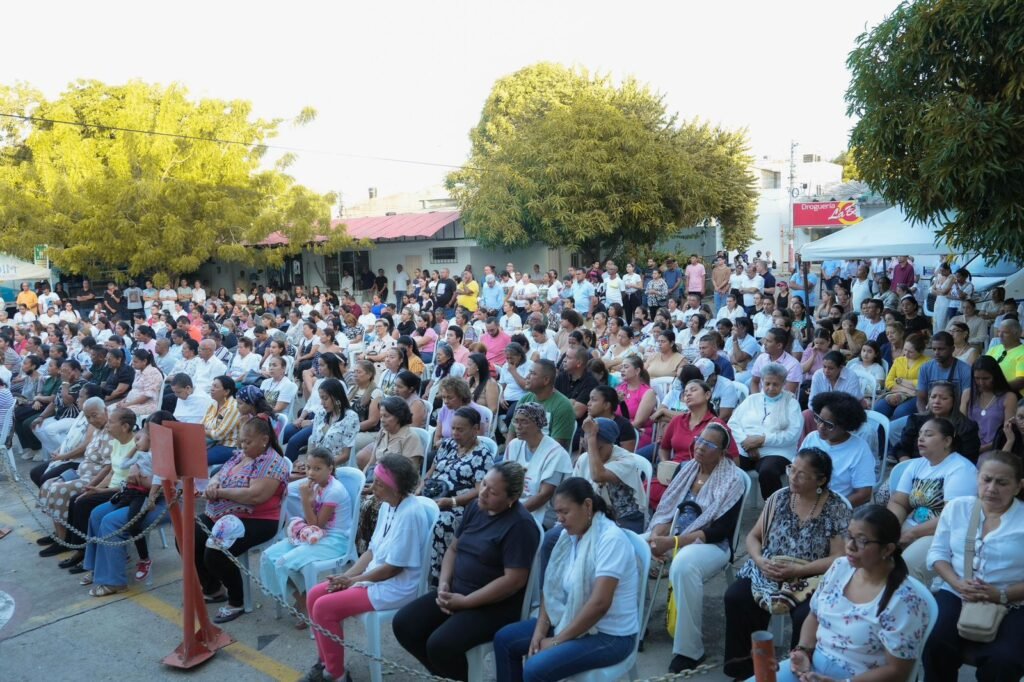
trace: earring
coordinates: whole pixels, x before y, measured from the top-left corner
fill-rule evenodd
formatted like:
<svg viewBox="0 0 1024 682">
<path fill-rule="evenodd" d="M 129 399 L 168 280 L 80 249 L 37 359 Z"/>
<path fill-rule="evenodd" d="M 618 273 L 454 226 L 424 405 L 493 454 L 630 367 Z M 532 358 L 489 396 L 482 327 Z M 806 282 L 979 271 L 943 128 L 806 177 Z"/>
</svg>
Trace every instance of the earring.
<svg viewBox="0 0 1024 682">
<path fill-rule="evenodd" d="M 819 486 L 816 490 L 817 494 L 822 494 L 823 490 L 823 488 Z"/>
</svg>

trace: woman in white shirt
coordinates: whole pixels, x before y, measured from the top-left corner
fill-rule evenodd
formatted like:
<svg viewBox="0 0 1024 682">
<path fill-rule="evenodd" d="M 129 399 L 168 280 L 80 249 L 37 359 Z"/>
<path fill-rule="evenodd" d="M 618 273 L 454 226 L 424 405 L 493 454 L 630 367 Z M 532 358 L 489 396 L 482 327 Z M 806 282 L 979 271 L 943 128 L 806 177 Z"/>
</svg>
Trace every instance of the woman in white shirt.
<svg viewBox="0 0 1024 682">
<path fill-rule="evenodd" d="M 274 407 L 275 414 L 287 413 L 297 394 L 299 388 L 291 379 L 285 376 L 286 366 L 284 359 L 279 356 L 270 356 L 268 367 L 270 376 L 261 383 L 260 388 L 264 392 L 267 402 Z"/>
<path fill-rule="evenodd" d="M 59 320 L 71 324 L 78 323 L 81 319 L 81 317 L 77 310 L 74 309 L 74 304 L 70 302 L 66 302 L 64 305 L 64 309 L 58 315 Z"/>
<path fill-rule="evenodd" d="M 894 485 L 887 508 L 901 520 L 903 533 L 900 541 L 911 575 L 930 586 L 933 576 L 926 567 L 928 553 L 943 508 L 947 501 L 960 497 L 973 495 L 977 485 L 977 469 L 970 460 L 956 452 L 957 438 L 956 429 L 948 419 L 934 417 L 921 427 L 917 441 L 918 450 L 921 456 L 910 460 Z"/>
<path fill-rule="evenodd" d="M 833 461 L 833 473 L 830 486 L 833 491 L 845 496 L 855 508 L 868 501 L 875 481 L 875 458 L 868 444 L 854 433 L 866 422 L 867 416 L 859 400 L 848 393 L 836 392 L 824 392 L 815 396 L 811 403 L 816 430 L 807 434 L 799 448 L 817 447 L 829 454 Z"/>
<path fill-rule="evenodd" d="M 564 528 L 555 545 L 544 579 L 539 617 L 504 626 L 494 637 L 496 678 L 498 682 L 528 679 L 566 679 L 586 671 L 610 666 L 621 662 L 633 651 L 639 626 L 638 599 L 639 579 L 634 549 L 626 533 L 616 525 L 604 499 L 595 493 L 589 482 L 579 476 L 562 481 L 555 493 L 555 507 Z"/>
<path fill-rule="evenodd" d="M 507 444 L 504 460 L 518 463 L 526 469 L 525 483 L 521 499 L 524 505 L 539 523 L 543 522 L 555 490 L 562 480 L 572 472 L 572 464 L 568 453 L 558 442 L 544 433 L 548 426 L 548 417 L 543 405 L 537 403 L 519 404 L 512 421 L 516 437 Z"/>
<path fill-rule="evenodd" d="M 419 474 L 409 459 L 396 453 L 381 457 L 375 466 L 371 491 L 381 503 L 375 528 L 368 548 L 350 569 L 341 574 L 333 575 L 310 590 L 307 599 L 308 614 L 313 622 L 340 638 L 344 638 L 342 626 L 345 619 L 370 611 L 398 609 L 416 597 L 422 574 L 426 567 L 423 544 L 432 527 L 428 507 L 413 494 L 419 482 Z M 323 680 L 325 674 L 336 680 L 347 678 L 344 647 L 314 629 L 318 659 L 305 679 Z"/>
<path fill-rule="evenodd" d="M 515 305 L 510 301 L 506 301 L 503 305 L 504 314 L 499 319 L 499 327 L 507 334 L 511 335 L 522 330 L 523 326 L 522 318 L 516 311 Z"/>
<path fill-rule="evenodd" d="M 1016 497 L 1023 489 L 1021 459 L 1007 452 L 993 451 L 982 456 L 975 494 L 948 501 L 942 512 L 928 556 L 928 566 L 942 581 L 935 595 L 940 614 L 923 653 L 924 679 L 945 682 L 958 680 L 964 650 L 970 646 L 977 669 L 977 679 L 1000 682 L 1024 679 L 1024 647 L 1021 642 L 1024 631 L 1024 608 L 1019 607 L 1024 598 L 1024 507 Z M 959 636 L 957 624 L 964 602 L 1010 605 L 993 641 L 986 643 L 969 641 Z M 965 557 L 965 552 L 973 544 L 974 559 Z M 968 560 L 971 566 L 971 578 L 965 573 Z M 978 516 L 974 524 L 973 514 L 977 509 Z"/>
<path fill-rule="evenodd" d="M 173 312 L 175 308 L 174 304 L 178 299 L 177 292 L 168 284 L 161 289 L 158 293 L 158 298 L 160 302 L 162 310 L 169 312 Z"/>
<path fill-rule="evenodd" d="M 799 403 L 793 395 L 783 390 L 788 370 L 779 363 L 770 363 L 762 369 L 761 391 L 749 396 L 736 407 L 728 423 L 738 446 L 741 457 L 738 464 L 745 471 L 757 471 L 759 484 L 762 496 L 765 500 L 782 487 L 782 477 L 795 457 L 803 426 Z"/>
</svg>

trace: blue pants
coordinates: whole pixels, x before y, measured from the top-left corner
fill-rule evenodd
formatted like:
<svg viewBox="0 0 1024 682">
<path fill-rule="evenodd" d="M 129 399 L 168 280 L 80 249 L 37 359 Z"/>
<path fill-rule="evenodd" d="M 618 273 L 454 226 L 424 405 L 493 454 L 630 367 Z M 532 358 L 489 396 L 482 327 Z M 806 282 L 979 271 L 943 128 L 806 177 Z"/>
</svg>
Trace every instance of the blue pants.
<svg viewBox="0 0 1024 682">
<path fill-rule="evenodd" d="M 127 585 L 127 577 L 125 571 L 127 552 L 126 546 L 111 547 L 89 543 L 86 548 L 85 557 L 83 564 L 86 569 L 94 571 L 94 584 L 122 587 Z M 88 532 L 90 536 L 107 536 L 121 528 L 130 520 L 129 507 L 115 508 L 109 501 L 95 508 L 90 515 Z M 147 528 L 162 513 L 167 503 L 161 500 L 154 509 L 149 511 L 143 519 L 142 526 Z M 128 537 L 127 532 L 110 539 L 116 540 Z"/>
<path fill-rule="evenodd" d="M 820 674 L 839 680 L 844 680 L 851 677 L 850 673 L 823 656 L 815 653 L 812 662 L 812 670 Z M 792 672 L 789 659 L 779 663 L 779 669 L 776 678 L 777 682 L 799 682 L 799 677 Z M 755 682 L 755 678 L 751 677 L 746 682 Z"/>
<path fill-rule="evenodd" d="M 207 452 L 208 466 L 226 463 L 234 453 L 235 449 L 227 446 L 219 445 L 209 446 Z"/>
<path fill-rule="evenodd" d="M 989 643 L 968 642 L 959 636 L 957 624 L 962 606 L 960 598 L 947 590 L 941 589 L 934 594 L 939 607 L 939 614 L 933 630 L 927 642 L 922 656 L 925 679 L 931 682 L 956 682 L 966 649 L 970 650 L 977 668 L 976 679 L 980 682 L 1009 682 L 1021 680 L 1024 670 L 1024 609 L 1011 609 L 1003 620 L 995 640 Z"/>
<path fill-rule="evenodd" d="M 716 291 L 714 294 L 714 310 L 716 314 L 720 309 L 726 305 L 726 301 L 728 294 L 723 294 Z"/>
<path fill-rule="evenodd" d="M 650 461 L 654 462 L 656 456 L 657 448 L 653 443 L 638 449 L 636 453 L 641 456 Z"/>
<path fill-rule="evenodd" d="M 626 660 L 636 644 L 636 635 L 616 636 L 599 633 L 595 635 L 587 635 L 568 641 L 529 657 L 523 665 L 523 658 L 527 653 L 538 619 L 529 619 L 505 626 L 494 636 L 496 678 L 498 682 L 541 682 L 562 680 L 582 672 L 607 667 Z"/>
<path fill-rule="evenodd" d="M 904 402 L 894 408 L 887 403 L 885 399 L 878 399 L 873 407 L 874 411 L 878 412 L 888 417 L 891 421 L 912 415 L 917 412 L 917 403 L 916 399 L 911 399 Z"/>
<path fill-rule="evenodd" d="M 312 426 L 296 429 L 292 424 L 288 424 L 285 428 L 284 432 L 286 445 L 285 450 L 285 455 L 290 461 L 295 462 L 302 448 L 306 447 L 310 438 L 312 431 Z"/>
</svg>

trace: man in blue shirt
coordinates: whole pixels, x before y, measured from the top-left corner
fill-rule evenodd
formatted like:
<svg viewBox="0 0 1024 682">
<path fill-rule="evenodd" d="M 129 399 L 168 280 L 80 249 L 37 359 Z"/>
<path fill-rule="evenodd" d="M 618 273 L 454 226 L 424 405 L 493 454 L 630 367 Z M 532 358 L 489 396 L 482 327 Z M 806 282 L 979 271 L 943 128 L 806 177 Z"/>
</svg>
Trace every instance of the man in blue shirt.
<svg viewBox="0 0 1024 682">
<path fill-rule="evenodd" d="M 810 263 L 806 261 L 802 261 L 800 271 L 792 276 L 789 283 L 791 292 L 802 300 L 806 306 L 813 308 L 817 305 L 818 301 L 817 295 L 820 278 L 810 271 Z M 823 272 L 828 272 L 826 271 L 823 266 Z M 810 315 L 814 311 L 809 311 Z"/>
<path fill-rule="evenodd" d="M 718 374 L 730 380 L 735 380 L 735 374 L 731 363 L 720 351 L 724 344 L 721 337 L 716 330 L 708 333 L 699 341 L 699 350 L 700 356 L 711 360 L 715 365 Z"/>
<path fill-rule="evenodd" d="M 669 298 L 675 298 L 678 302 L 682 291 L 683 271 L 679 268 L 675 258 L 670 258 L 666 261 L 663 276 L 669 291 Z"/>
<path fill-rule="evenodd" d="M 843 262 L 840 260 L 829 260 L 823 262 L 821 270 L 825 287 L 827 291 L 831 292 L 840 280 Z"/>
<path fill-rule="evenodd" d="M 493 274 L 488 274 L 485 280 L 485 284 L 482 288 L 481 293 L 483 301 L 483 305 L 487 310 L 500 313 L 505 297 L 505 293 Z"/>
<path fill-rule="evenodd" d="M 732 365 L 738 365 L 747 368 L 736 376 L 736 380 L 747 384 L 751 376 L 750 371 L 754 358 L 762 352 L 762 348 L 753 335 L 753 324 L 750 318 L 742 317 L 736 320 L 732 335 L 725 340 L 724 351 Z"/>
<path fill-rule="evenodd" d="M 586 278 L 586 273 L 582 268 L 576 272 L 576 281 L 572 286 L 572 296 L 574 303 L 574 309 L 581 315 L 585 317 L 589 315 L 591 308 L 591 299 L 595 293 L 594 287 Z"/>
<path fill-rule="evenodd" d="M 922 413 L 926 410 L 930 388 L 936 382 L 949 382 L 953 383 L 957 399 L 972 385 L 971 366 L 954 357 L 954 340 L 948 332 L 941 331 L 932 336 L 931 343 L 934 358 L 921 366 L 918 375 L 917 400 L 904 402 L 893 415 L 894 419 L 911 415 L 915 410 Z M 902 410 L 906 405 L 910 405 L 910 409 Z"/>
</svg>

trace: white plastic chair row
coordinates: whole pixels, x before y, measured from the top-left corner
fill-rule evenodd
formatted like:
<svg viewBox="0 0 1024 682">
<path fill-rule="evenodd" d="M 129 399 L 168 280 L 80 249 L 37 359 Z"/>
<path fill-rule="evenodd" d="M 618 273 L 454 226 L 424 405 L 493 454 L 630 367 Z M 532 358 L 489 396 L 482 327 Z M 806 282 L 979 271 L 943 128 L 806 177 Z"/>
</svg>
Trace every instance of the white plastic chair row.
<svg viewBox="0 0 1024 682">
<path fill-rule="evenodd" d="M 14 455 L 13 448 L 5 446 L 13 424 L 15 410 L 13 403 L 9 410 L 5 413 L 3 421 L 0 425 L 0 448 L 5 454 L 10 474 L 15 482 L 20 481 Z"/>
</svg>

